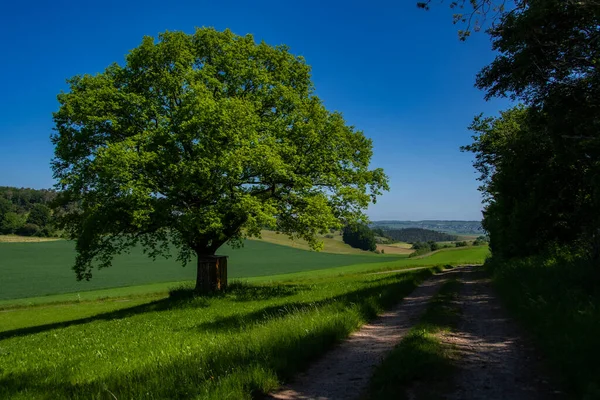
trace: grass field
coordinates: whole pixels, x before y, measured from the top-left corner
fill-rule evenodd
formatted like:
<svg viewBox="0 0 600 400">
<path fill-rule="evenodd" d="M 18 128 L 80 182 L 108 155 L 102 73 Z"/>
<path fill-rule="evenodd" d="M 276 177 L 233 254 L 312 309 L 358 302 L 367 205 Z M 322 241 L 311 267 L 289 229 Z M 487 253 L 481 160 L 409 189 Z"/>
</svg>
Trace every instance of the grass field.
<svg viewBox="0 0 600 400">
<path fill-rule="evenodd" d="M 333 261 L 343 262 L 347 265 L 327 268 L 324 263 L 317 266 L 321 269 L 314 269 L 315 265 L 310 263 L 311 257 L 325 254 L 288 249 L 298 253 L 292 264 L 280 269 L 278 260 L 270 260 L 275 265 L 267 265 L 268 259 L 253 266 L 260 269 L 255 277 L 243 277 L 237 278 L 250 282 L 275 282 L 306 279 L 372 271 L 394 270 L 414 266 L 427 266 L 443 264 L 475 264 L 482 263 L 488 255 L 488 247 L 468 247 L 438 252 L 423 258 L 407 258 L 368 256 L 368 258 L 357 256 L 342 256 L 331 254 Z M 175 264 L 170 266 L 165 263 L 151 266 L 153 271 L 162 265 L 174 273 L 183 272 L 188 274 L 176 281 L 170 280 L 156 283 L 115 287 L 96 290 L 89 289 L 84 285 L 95 283 L 96 276 L 89 282 L 76 282 L 72 271 L 68 268 L 61 268 L 59 277 L 51 277 L 51 271 L 44 271 L 44 279 L 52 280 L 61 294 L 55 295 L 40 295 L 30 290 L 34 297 L 10 297 L 0 300 L 0 310 L 15 306 L 61 302 L 86 301 L 101 299 L 137 296 L 146 297 L 150 295 L 165 294 L 170 288 L 187 282 L 194 277 L 195 270 L 191 265 L 185 268 Z M 145 258 L 140 258 L 139 265 L 127 266 L 123 272 L 132 271 L 143 274 L 145 263 L 152 263 Z M 21 273 L 20 280 L 13 279 L 14 288 L 26 287 L 28 273 Z M 236 267 L 250 275 L 253 271 L 245 265 L 230 264 L 230 277 Z M 240 251 L 249 250 L 254 243 L 256 248 L 281 247 L 258 242 L 253 242 Z M 6 283 L 1 280 L 3 276 L 9 276 L 6 271 L 0 270 L 0 288 L 10 287 L 10 282 Z M 119 264 L 109 269 L 99 273 L 112 272 L 118 277 Z M 273 275 L 258 275 L 264 270 L 272 271 Z M 14 261 L 14 268 L 18 268 L 18 262 Z M 44 290 L 43 280 L 38 282 Z M 63 281 L 65 287 L 57 287 Z M 341 260 L 336 257 L 348 257 Z M 294 270 L 298 272 L 282 273 Z M 131 275 L 132 280 L 137 278 Z M 244 262 L 242 257 L 240 264 Z"/>
<path fill-rule="evenodd" d="M 69 306 L 50 306 L 43 325 L 14 324 L 4 327 L 0 337 L 0 399 L 47 399 L 50 394 L 52 399 L 123 399 L 128 398 L 249 399 L 274 389 L 335 343 L 386 308 L 396 303 L 431 273 L 430 269 L 416 271 L 380 275 L 358 274 L 322 276 L 274 284 L 265 283 L 256 285 L 238 284 L 226 293 L 215 296 L 193 298 L 185 296 L 159 299 L 142 304 L 130 303 L 124 308 L 121 303 L 100 301 L 84 305 L 89 314 L 77 317 Z M 17 309 L 3 312 L 1 322 L 12 321 L 23 310 Z M 72 319 L 64 323 L 64 316 L 69 313 Z"/>
<path fill-rule="evenodd" d="M 372 253 L 352 247 L 342 241 L 342 236 L 337 232 L 332 234 L 334 238 L 328 238 L 322 235 L 318 237 L 323 243 L 324 247 L 321 252 L 340 254 L 350 254 L 371 255 Z M 307 242 L 302 239 L 290 239 L 286 234 L 279 234 L 273 231 L 263 230 L 261 233 L 261 239 L 251 239 L 254 240 L 258 240 L 304 250 L 311 250 Z"/>
<path fill-rule="evenodd" d="M 60 241 L 33 243 L 0 243 L 0 300 L 57 294 L 123 286 L 132 286 L 152 283 L 180 281 L 194 279 L 196 271 L 195 265 L 189 264 L 185 269 L 174 259 L 158 259 L 153 262 L 138 248 L 134 248 L 131 253 L 117 256 L 111 268 L 95 271 L 91 281 L 76 282 L 72 267 L 75 255 L 73 241 Z M 242 278 L 254 276 L 263 276 L 329 268 L 353 264 L 398 260 L 401 256 L 387 256 L 370 253 L 362 254 L 335 254 L 306 251 L 259 241 L 247 241 L 243 249 L 232 249 L 226 246 L 219 253 L 229 255 L 229 277 L 234 278 Z"/>
</svg>

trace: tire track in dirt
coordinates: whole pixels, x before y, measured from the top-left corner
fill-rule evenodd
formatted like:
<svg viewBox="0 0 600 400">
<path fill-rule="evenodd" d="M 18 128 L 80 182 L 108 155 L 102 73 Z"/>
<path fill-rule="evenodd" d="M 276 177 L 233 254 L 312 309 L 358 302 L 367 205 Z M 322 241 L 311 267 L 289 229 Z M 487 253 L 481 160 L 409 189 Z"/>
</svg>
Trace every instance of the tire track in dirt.
<svg viewBox="0 0 600 400">
<path fill-rule="evenodd" d="M 370 323 L 365 325 L 346 340 L 325 355 L 302 374 L 298 375 L 294 381 L 279 391 L 270 395 L 267 399 L 292 400 L 304 400 L 308 399 L 329 400 L 343 400 L 357 398 L 364 391 L 375 368 L 403 337 L 418 320 L 426 308 L 429 301 L 447 279 L 459 273 L 461 269 L 454 269 L 439 273 L 423 283 L 393 309 L 383 314 Z"/>
<path fill-rule="evenodd" d="M 514 321 L 509 318 L 500 303 L 483 271 L 473 267 L 466 267 L 461 271 L 460 278 L 463 283 L 461 293 L 458 300 L 461 310 L 461 319 L 456 331 L 442 336 L 444 342 L 455 347 L 459 357 L 457 364 L 458 371 L 454 378 L 454 388 L 451 393 L 445 394 L 442 398 L 450 400 L 469 399 L 477 399 L 498 400 L 502 399 L 519 400 L 558 399 L 563 398 L 561 393 L 553 389 L 548 379 L 543 373 L 539 358 L 529 343 L 524 339 Z"/>
</svg>

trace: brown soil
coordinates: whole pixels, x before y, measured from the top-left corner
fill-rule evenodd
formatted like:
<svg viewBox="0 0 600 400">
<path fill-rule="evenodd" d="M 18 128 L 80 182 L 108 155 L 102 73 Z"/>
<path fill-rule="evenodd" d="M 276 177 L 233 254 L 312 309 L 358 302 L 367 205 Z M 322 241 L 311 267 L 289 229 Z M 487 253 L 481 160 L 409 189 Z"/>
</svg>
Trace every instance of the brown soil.
<svg viewBox="0 0 600 400">
<path fill-rule="evenodd" d="M 295 381 L 278 392 L 271 395 L 270 399 L 292 400 L 307 399 L 352 399 L 357 397 L 366 387 L 375 367 L 380 364 L 383 358 L 402 338 L 419 318 L 425 309 L 429 300 L 439 289 L 444 281 L 451 275 L 457 274 L 459 270 L 449 270 L 441 273 L 426 281 L 394 309 L 382 315 L 353 334 L 344 342 L 321 358 L 304 373 L 298 376 Z"/>
</svg>

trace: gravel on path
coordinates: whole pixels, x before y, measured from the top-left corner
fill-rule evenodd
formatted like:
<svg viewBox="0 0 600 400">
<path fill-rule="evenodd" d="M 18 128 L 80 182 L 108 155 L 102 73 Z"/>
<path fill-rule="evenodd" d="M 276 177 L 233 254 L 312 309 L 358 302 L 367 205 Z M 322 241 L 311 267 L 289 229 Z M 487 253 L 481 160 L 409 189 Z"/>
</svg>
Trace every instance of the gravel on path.
<svg viewBox="0 0 600 400">
<path fill-rule="evenodd" d="M 448 278 L 460 273 L 460 268 L 444 271 L 427 280 L 402 301 L 398 306 L 380 316 L 370 323 L 365 325 L 346 340 L 318 360 L 304 373 L 299 375 L 292 383 L 276 393 L 270 394 L 269 399 L 290 400 L 345 400 L 358 398 L 366 388 L 370 378 L 375 368 L 419 319 L 431 298 Z"/>
<path fill-rule="evenodd" d="M 461 310 L 461 318 L 457 331 L 444 335 L 443 341 L 455 347 L 458 352 L 458 372 L 454 379 L 454 390 L 442 397 L 449 400 L 468 399 L 477 399 L 498 400 L 502 399 L 519 400 L 554 399 L 562 398 L 561 393 L 552 389 L 548 379 L 543 373 L 539 358 L 530 344 L 526 341 L 516 325 L 508 316 L 495 295 L 490 281 L 482 270 L 472 267 L 466 267 L 461 271 L 460 280 L 464 283 L 458 300 Z"/>
</svg>

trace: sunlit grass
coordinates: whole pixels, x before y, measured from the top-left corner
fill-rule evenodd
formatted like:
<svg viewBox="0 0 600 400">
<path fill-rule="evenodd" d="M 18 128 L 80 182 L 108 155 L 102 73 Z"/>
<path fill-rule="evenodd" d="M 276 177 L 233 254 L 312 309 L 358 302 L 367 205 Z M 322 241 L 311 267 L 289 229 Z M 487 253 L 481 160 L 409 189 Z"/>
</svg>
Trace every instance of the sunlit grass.
<svg viewBox="0 0 600 400">
<path fill-rule="evenodd" d="M 0 337 L 0 399 L 32 399 L 61 398 L 84 399 L 132 398 L 249 399 L 254 395 L 271 391 L 328 348 L 384 309 L 396 303 L 432 272 L 428 269 L 398 274 L 372 275 L 365 274 L 315 278 L 281 284 L 236 284 L 227 293 L 204 297 L 177 296 L 122 308 L 115 302 L 105 302 L 107 308 L 83 318 L 60 323 L 60 317 L 54 322 L 49 318 L 44 325 L 4 330 Z"/>
</svg>

